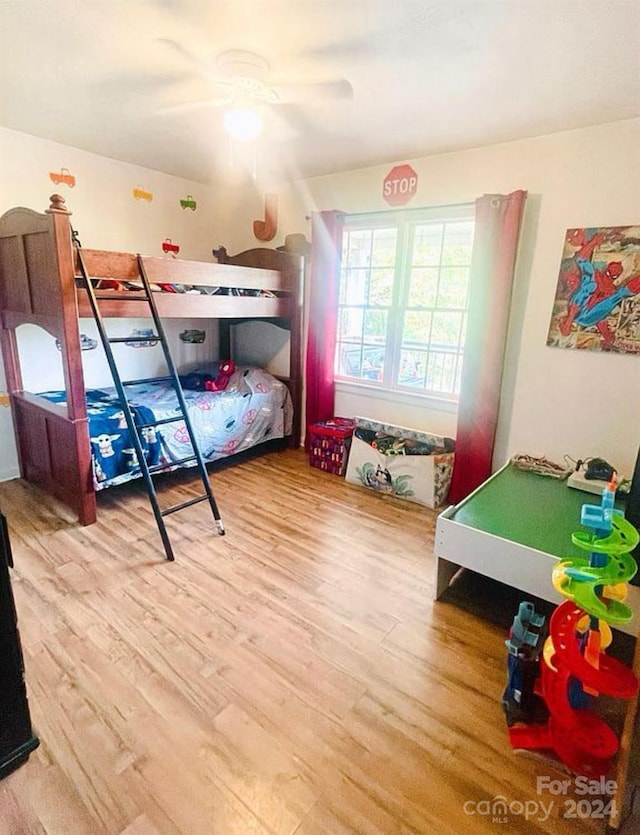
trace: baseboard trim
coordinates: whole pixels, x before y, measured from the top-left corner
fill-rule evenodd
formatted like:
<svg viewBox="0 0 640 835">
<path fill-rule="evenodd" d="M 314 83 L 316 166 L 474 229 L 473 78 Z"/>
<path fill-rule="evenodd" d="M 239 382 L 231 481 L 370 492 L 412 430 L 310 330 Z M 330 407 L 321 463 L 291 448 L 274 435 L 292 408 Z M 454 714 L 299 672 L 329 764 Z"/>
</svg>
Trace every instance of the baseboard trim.
<svg viewBox="0 0 640 835">
<path fill-rule="evenodd" d="M 12 480 L 20 477 L 20 473 L 17 467 L 10 469 L 0 469 L 0 482 Z"/>
</svg>

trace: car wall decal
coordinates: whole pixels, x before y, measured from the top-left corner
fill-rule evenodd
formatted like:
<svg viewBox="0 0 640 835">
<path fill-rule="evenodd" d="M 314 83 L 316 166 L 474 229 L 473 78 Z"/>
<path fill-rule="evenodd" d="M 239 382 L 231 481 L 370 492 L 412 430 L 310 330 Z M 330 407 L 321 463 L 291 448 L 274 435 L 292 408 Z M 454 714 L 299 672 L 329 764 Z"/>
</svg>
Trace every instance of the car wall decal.
<svg viewBox="0 0 640 835">
<path fill-rule="evenodd" d="M 162 249 L 164 253 L 171 253 L 175 254 L 179 253 L 180 249 L 179 245 L 173 242 L 171 238 L 166 238 L 162 244 Z"/>
<path fill-rule="evenodd" d="M 190 209 L 195 212 L 197 208 L 197 203 L 193 196 L 189 194 L 186 198 L 180 199 L 180 206 L 184 209 Z"/>
<path fill-rule="evenodd" d="M 53 171 L 49 172 L 49 176 L 52 182 L 56 185 L 64 184 L 72 188 L 76 185 L 76 177 L 70 172 L 68 168 L 62 167 L 59 172 Z"/>
<path fill-rule="evenodd" d="M 182 342 L 196 344 L 200 344 L 204 342 L 206 337 L 206 333 L 204 330 L 194 329 L 187 329 L 179 334 L 179 338 Z"/>
<path fill-rule="evenodd" d="M 153 199 L 153 194 L 145 189 L 142 185 L 138 184 L 132 191 L 133 197 L 137 200 L 144 200 L 150 203 Z"/>
<path fill-rule="evenodd" d="M 155 347 L 158 343 L 158 339 L 148 339 L 151 337 L 155 336 L 153 329 L 136 329 L 134 328 L 129 336 L 131 337 L 124 344 L 129 347 L 134 348 L 148 348 Z"/>
<path fill-rule="evenodd" d="M 97 348 L 97 340 L 90 337 L 83 333 L 80 333 L 80 346 L 82 351 L 93 350 Z M 62 344 L 60 339 L 56 338 L 55 343 L 57 350 L 62 351 Z"/>
</svg>

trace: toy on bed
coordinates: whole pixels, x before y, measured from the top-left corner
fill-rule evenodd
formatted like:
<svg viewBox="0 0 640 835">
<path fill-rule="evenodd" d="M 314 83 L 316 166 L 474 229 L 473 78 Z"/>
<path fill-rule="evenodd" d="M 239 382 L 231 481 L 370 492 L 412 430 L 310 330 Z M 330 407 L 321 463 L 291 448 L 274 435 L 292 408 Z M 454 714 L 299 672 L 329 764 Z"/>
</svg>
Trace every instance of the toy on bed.
<svg viewBox="0 0 640 835">
<path fill-rule="evenodd" d="M 215 379 L 210 380 L 205 383 L 205 390 L 210 391 L 222 391 L 226 389 L 232 374 L 235 370 L 235 363 L 231 360 L 220 361 L 218 374 Z"/>
<path fill-rule="evenodd" d="M 213 392 L 226 390 L 230 380 L 236 368 L 235 363 L 231 360 L 223 360 L 216 364 L 214 370 L 210 372 L 205 372 L 195 371 L 179 377 L 183 389 L 195 391 L 208 391 Z"/>
</svg>

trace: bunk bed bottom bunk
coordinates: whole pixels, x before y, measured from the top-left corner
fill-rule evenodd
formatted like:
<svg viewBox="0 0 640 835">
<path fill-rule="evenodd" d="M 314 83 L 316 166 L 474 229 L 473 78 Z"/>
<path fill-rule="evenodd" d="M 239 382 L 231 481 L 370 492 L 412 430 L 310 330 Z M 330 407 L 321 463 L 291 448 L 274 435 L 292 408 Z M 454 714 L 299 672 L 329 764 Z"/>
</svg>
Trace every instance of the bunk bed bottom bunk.
<svg viewBox="0 0 640 835">
<path fill-rule="evenodd" d="M 285 384 L 261 368 L 241 367 L 234 371 L 223 390 L 183 389 L 190 420 L 201 452 L 206 462 L 213 462 L 253 448 L 268 440 L 283 439 L 292 434 L 293 420 L 293 404 Z M 134 446 L 115 387 L 87 390 L 88 431 L 91 447 L 93 489 L 98 490 L 124 483 L 141 475 Z M 173 421 L 141 430 L 142 446 L 148 466 L 169 470 L 195 465 L 195 460 L 184 465 L 176 464 L 194 453 L 183 420 L 171 420 L 182 413 L 173 386 L 166 382 L 149 382 L 129 387 L 129 400 L 135 420 L 141 426 L 157 421 Z M 39 394 L 51 403 L 66 405 L 66 391 L 50 391 Z M 197 383 L 199 374 L 190 374 L 191 381 Z"/>
<path fill-rule="evenodd" d="M 22 478 L 38 485 L 75 513 L 83 526 L 93 524 L 97 517 L 97 492 L 140 477 L 128 431 L 122 420 L 114 389 L 87 390 L 88 420 L 70 420 L 66 415 L 65 392 L 46 392 L 36 396 L 22 391 L 11 396 Z M 232 377 L 226 390 L 221 392 L 184 391 L 200 448 L 207 464 L 228 465 L 262 454 L 295 445 L 292 398 L 286 384 L 261 369 L 238 368 Z M 189 464 L 175 465 L 174 461 L 188 456 L 191 447 L 178 422 L 148 434 L 144 446 L 148 464 L 166 464 L 166 471 L 189 468 Z M 176 396 L 160 384 L 150 384 L 137 394 L 136 413 L 141 423 L 170 416 Z"/>
</svg>

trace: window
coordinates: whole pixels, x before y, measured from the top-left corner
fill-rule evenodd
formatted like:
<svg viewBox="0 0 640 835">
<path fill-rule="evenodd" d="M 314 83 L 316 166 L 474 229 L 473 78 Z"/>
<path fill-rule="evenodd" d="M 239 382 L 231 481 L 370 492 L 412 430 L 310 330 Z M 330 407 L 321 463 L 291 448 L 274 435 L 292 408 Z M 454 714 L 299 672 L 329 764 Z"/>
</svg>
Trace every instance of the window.
<svg viewBox="0 0 640 835">
<path fill-rule="evenodd" d="M 335 368 L 336 379 L 367 384 L 381 389 L 419 393 L 452 400 L 458 397 L 467 320 L 469 275 L 474 226 L 473 205 L 441 209 L 415 210 L 346 217 L 344 225 Z"/>
</svg>

